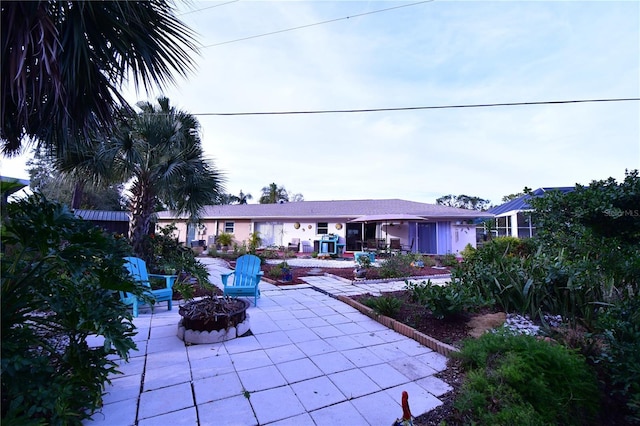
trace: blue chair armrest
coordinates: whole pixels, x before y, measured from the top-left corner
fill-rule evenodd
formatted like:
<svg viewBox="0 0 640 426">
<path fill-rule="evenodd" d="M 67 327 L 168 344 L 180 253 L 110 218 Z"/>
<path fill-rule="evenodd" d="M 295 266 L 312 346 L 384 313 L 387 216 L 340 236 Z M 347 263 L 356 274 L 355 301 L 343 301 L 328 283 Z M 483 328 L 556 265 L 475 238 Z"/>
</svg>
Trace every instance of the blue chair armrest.
<svg viewBox="0 0 640 426">
<path fill-rule="evenodd" d="M 231 271 L 233 272 L 221 274 L 221 279 L 224 287 L 228 286 L 227 285 L 228 280 L 230 276 L 235 274 L 235 271 Z"/>
<path fill-rule="evenodd" d="M 148 274 L 149 277 L 157 278 L 161 278 L 165 279 L 166 287 L 166 288 L 171 289 L 176 280 L 178 276 L 176 275 L 155 274 Z"/>
</svg>

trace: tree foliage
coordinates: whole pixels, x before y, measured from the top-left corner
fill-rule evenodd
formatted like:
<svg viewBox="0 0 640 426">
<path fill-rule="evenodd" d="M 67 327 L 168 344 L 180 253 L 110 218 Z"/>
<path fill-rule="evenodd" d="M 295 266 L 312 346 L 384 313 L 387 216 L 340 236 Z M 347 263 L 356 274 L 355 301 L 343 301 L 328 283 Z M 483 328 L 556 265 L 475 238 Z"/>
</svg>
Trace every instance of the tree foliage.
<svg viewBox="0 0 640 426">
<path fill-rule="evenodd" d="M 271 183 L 261 189 L 262 194 L 259 200 L 259 204 L 274 204 L 278 203 L 282 201 L 287 202 L 289 201 L 289 196 L 287 191 L 284 186 L 279 186 L 275 183 Z"/>
<path fill-rule="evenodd" d="M 524 192 L 515 193 L 507 195 L 502 197 L 502 203 L 506 203 L 521 197 L 526 194 L 526 193 L 531 192 L 531 188 L 525 187 L 523 191 Z"/>
<path fill-rule="evenodd" d="M 172 72 L 185 76 L 192 68 L 190 54 L 196 51 L 192 31 L 176 18 L 168 0 L 150 0 L 146 1 L 28 1 L 4 1 L 0 4 L 2 52 L 0 136 L 4 153 L 11 154 L 19 153 L 25 138 L 36 140 L 56 155 L 62 155 L 66 149 L 97 131 L 109 131 L 122 107 L 128 109 L 127 103 L 119 91 L 123 82 L 131 78 L 137 87 L 161 86 L 173 81 Z"/>
<path fill-rule="evenodd" d="M 130 281 L 123 267 L 123 256 L 130 254 L 130 248 L 124 240 L 108 235 L 88 222 L 78 219 L 63 205 L 49 202 L 38 194 L 9 205 L 2 229 L 1 296 L 2 424 L 78 424 L 100 406 L 104 385 L 116 371 L 118 357 L 127 358 L 129 349 L 136 348 L 132 338 L 135 333 L 130 314 L 113 293 L 120 290 L 142 294 L 142 289 Z M 104 337 L 104 345 L 90 348 L 87 338 L 92 335 Z"/>
<path fill-rule="evenodd" d="M 145 253 L 144 238 L 148 234 L 154 213 L 160 209 L 167 209 L 179 214 L 188 214 L 191 220 L 196 220 L 202 208 L 215 202 L 224 188 L 225 177 L 216 169 L 212 161 L 205 158 L 199 133 L 199 123 L 193 115 L 171 107 L 167 98 L 160 97 L 157 105 L 146 102 L 138 103 L 139 112 L 132 113 L 121 119 L 110 137 L 93 139 L 91 148 L 76 151 L 77 159 L 68 163 L 68 167 L 89 169 L 107 178 L 130 183 L 130 236 L 135 254 L 149 261 L 149 253 Z"/>
<path fill-rule="evenodd" d="M 548 193 L 543 197 L 532 197 L 529 203 L 534 210 L 533 220 L 537 225 L 539 239 L 546 251 L 555 251 L 564 250 L 568 258 L 577 259 L 588 259 L 599 264 L 598 268 L 611 275 L 618 285 L 631 284 L 637 287 L 640 274 L 640 179 L 637 170 L 626 173 L 624 180 L 620 184 L 613 178 L 592 182 L 589 186 L 576 185 L 575 191 L 563 194 L 557 191 Z"/>
<path fill-rule="evenodd" d="M 487 210 L 490 201 L 476 196 L 461 195 L 457 195 L 449 194 L 436 199 L 436 204 L 441 205 L 452 207 L 461 208 L 472 210 Z"/>
<path fill-rule="evenodd" d="M 249 193 L 244 193 L 241 189 L 238 195 L 227 193 L 220 194 L 217 200 L 216 204 L 226 205 L 235 204 L 248 204 L 249 199 L 250 201 L 254 197 Z"/>
<path fill-rule="evenodd" d="M 30 187 L 32 191 L 41 193 L 49 200 L 77 208 L 84 209 L 121 211 L 125 209 L 127 202 L 123 195 L 124 185 L 120 183 L 110 184 L 94 184 L 90 181 L 82 184 L 81 196 L 77 206 L 72 205 L 74 194 L 78 189 L 78 183 L 73 176 L 59 171 L 55 164 L 55 160 L 42 149 L 36 149 L 31 160 L 27 162 L 30 179 Z"/>
</svg>

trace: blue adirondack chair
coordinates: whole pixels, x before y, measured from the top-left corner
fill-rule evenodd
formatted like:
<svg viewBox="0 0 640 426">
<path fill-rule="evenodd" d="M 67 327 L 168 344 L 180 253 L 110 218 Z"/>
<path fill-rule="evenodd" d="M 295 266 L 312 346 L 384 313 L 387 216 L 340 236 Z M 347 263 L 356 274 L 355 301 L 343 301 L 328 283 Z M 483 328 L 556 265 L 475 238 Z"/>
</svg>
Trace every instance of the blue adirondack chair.
<svg viewBox="0 0 640 426">
<path fill-rule="evenodd" d="M 125 257 L 125 266 L 134 280 L 135 281 L 149 288 L 145 293 L 153 299 L 154 304 L 160 302 L 167 301 L 168 310 L 172 310 L 172 298 L 173 292 L 172 287 L 178 275 L 171 275 L 149 274 L 147 270 L 146 264 L 142 259 L 135 257 Z M 120 291 L 121 301 L 128 306 L 132 306 L 134 318 L 138 316 L 138 306 L 148 302 L 137 297 L 132 293 Z M 156 278 L 165 278 L 166 288 L 152 290 L 149 281 L 149 277 Z M 154 305 L 151 305 L 153 311 Z"/>
<path fill-rule="evenodd" d="M 242 256 L 237 259 L 235 270 L 229 274 L 221 274 L 223 286 L 223 294 L 230 296 L 254 296 L 254 306 L 257 306 L 257 300 L 260 296 L 259 283 L 264 273 L 260 270 L 261 260 L 256 256 L 248 254 Z M 229 280 L 232 275 L 234 280 Z"/>
</svg>

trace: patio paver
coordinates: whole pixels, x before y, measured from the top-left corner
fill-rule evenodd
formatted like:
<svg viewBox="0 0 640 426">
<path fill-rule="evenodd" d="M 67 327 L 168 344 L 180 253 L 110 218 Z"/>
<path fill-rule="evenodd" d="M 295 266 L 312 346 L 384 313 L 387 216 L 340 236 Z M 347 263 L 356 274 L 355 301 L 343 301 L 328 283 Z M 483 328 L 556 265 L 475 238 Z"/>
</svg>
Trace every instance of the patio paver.
<svg viewBox="0 0 640 426">
<path fill-rule="evenodd" d="M 309 285 L 281 288 L 265 283 L 261 284 L 262 298 L 249 308 L 252 335 L 216 344 L 187 346 L 175 335 L 179 318 L 177 306 L 170 312 L 160 305 L 153 313 L 146 307 L 134 321 L 140 333 L 135 338 L 139 349 L 132 352 L 129 363 L 120 363 L 124 375 L 113 376 L 111 385 L 107 387 L 102 410 L 94 415 L 94 421 L 84 421 L 85 425 L 252 425 L 331 425 L 338 424 L 373 425 L 389 424 L 403 413 L 400 404 L 402 390 L 409 391 L 412 413 L 417 416 L 441 404 L 439 397 L 450 390 L 450 386 L 433 375 L 447 366 L 445 357 L 387 328 L 325 293 L 344 294 L 355 291 L 369 291 L 367 285 L 356 286 L 326 277 Z M 220 286 L 220 273 L 229 271 L 218 260 L 206 258 L 212 281 Z M 376 292 L 384 286 L 392 288 L 397 284 L 385 283 L 377 285 Z"/>
</svg>

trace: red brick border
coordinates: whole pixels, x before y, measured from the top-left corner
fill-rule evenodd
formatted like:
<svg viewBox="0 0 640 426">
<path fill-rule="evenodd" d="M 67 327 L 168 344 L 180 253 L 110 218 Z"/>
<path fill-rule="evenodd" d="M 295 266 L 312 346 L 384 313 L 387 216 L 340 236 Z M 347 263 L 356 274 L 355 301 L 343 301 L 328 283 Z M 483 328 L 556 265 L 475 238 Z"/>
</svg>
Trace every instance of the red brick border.
<svg viewBox="0 0 640 426">
<path fill-rule="evenodd" d="M 351 306 L 371 318 L 403 335 L 412 339 L 444 356 L 448 356 L 453 352 L 459 352 L 459 349 L 444 343 L 432 337 L 418 331 L 407 325 L 386 316 L 377 314 L 370 308 L 348 297 L 338 294 L 337 299 Z"/>
</svg>

